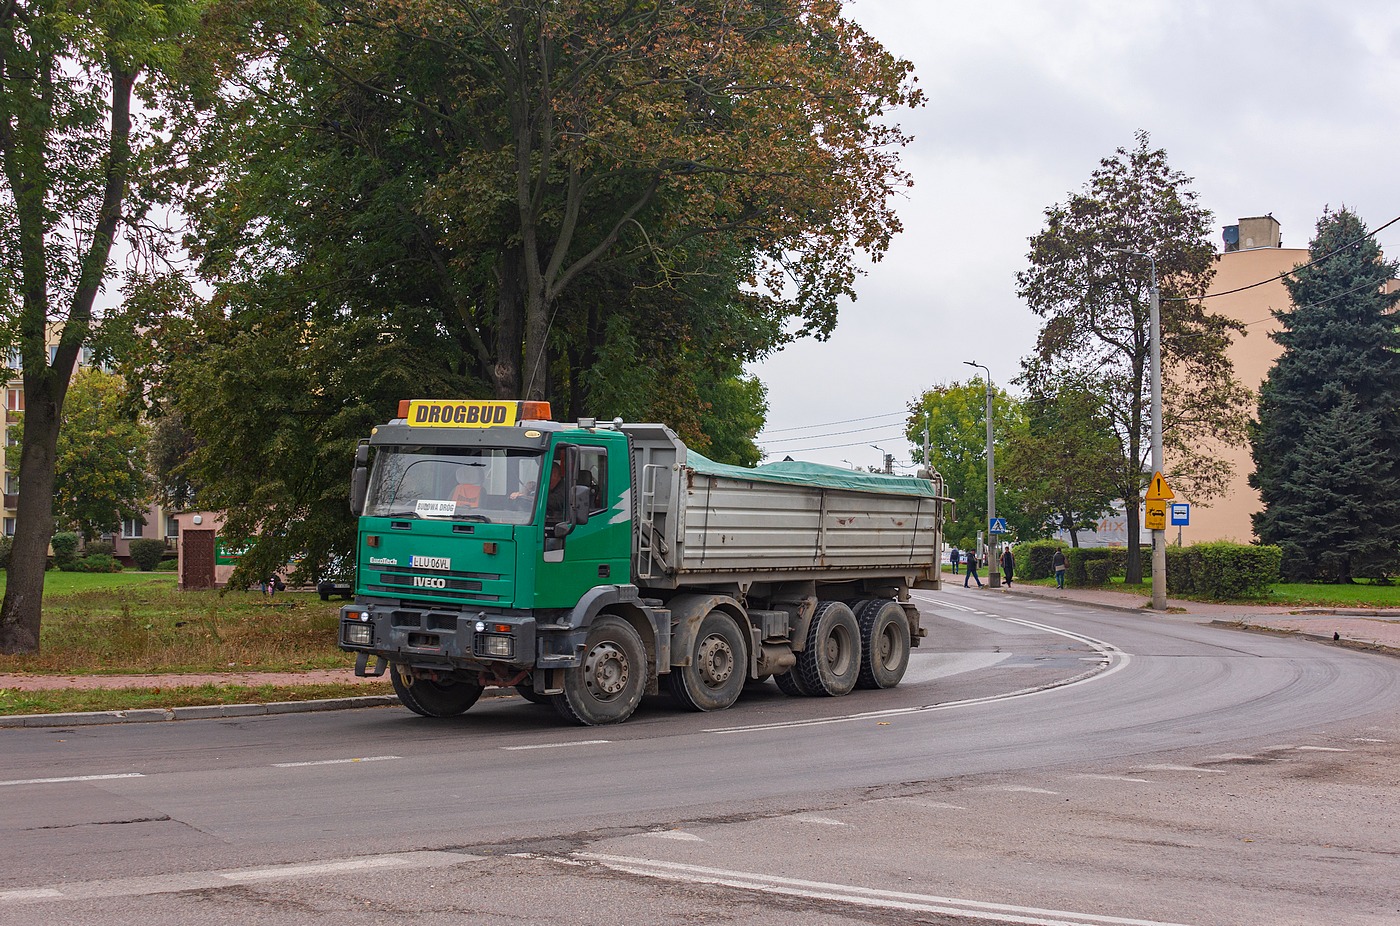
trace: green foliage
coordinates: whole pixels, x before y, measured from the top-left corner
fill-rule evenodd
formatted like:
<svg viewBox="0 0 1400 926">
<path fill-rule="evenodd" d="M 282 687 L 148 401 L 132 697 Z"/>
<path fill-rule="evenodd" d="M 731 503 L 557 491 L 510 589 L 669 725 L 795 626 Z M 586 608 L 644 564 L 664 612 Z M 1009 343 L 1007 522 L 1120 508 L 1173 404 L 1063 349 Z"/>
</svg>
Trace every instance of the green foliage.
<svg viewBox="0 0 1400 926">
<path fill-rule="evenodd" d="M 91 573 L 113 573 L 122 571 L 122 564 L 110 554 L 90 554 L 85 556 L 77 558 L 68 569 L 72 571 Z"/>
<path fill-rule="evenodd" d="M 6 536 L 0 536 L 0 570 L 7 569 L 12 546 L 12 541 L 10 537 Z"/>
<path fill-rule="evenodd" d="M 165 543 L 160 540 L 147 538 L 133 539 L 129 546 L 131 558 L 140 570 L 149 571 L 156 569 L 164 557 L 165 551 Z"/>
<path fill-rule="evenodd" d="M 978 531 L 986 529 L 986 381 L 979 378 L 965 383 L 954 383 L 926 390 L 909 408 L 906 436 L 913 446 L 914 461 L 923 463 L 923 437 L 926 427 L 930 438 L 930 463 L 945 481 L 945 493 L 957 502 L 958 519 L 945 527 L 946 542 L 964 549 L 973 545 Z M 1014 434 L 1025 428 L 1021 402 L 996 386 L 993 390 L 993 443 L 997 461 L 1003 460 Z M 997 515 L 1007 518 L 1014 537 L 1029 538 L 1044 535 L 1045 523 L 1023 513 L 1015 488 L 998 484 Z"/>
<path fill-rule="evenodd" d="M 1282 571 L 1291 580 L 1348 581 L 1354 577 L 1388 577 L 1400 573 L 1400 348 L 1400 331 L 1393 313 L 1400 293 L 1387 291 L 1386 282 L 1400 272 L 1400 263 L 1385 260 L 1359 217 L 1344 209 L 1321 216 L 1309 253 L 1315 262 L 1285 279 L 1294 308 L 1275 313 L 1282 327 L 1272 336 L 1284 349 L 1260 390 L 1258 420 L 1250 430 L 1256 469 L 1249 482 L 1259 491 L 1265 508 L 1254 516 L 1254 529 L 1262 541 L 1282 547 Z"/>
<path fill-rule="evenodd" d="M 1074 587 L 1081 587 L 1090 584 L 1090 578 L 1087 569 L 1089 563 L 1100 562 L 1105 564 L 1104 578 L 1094 584 L 1103 585 L 1112 568 L 1111 551 L 1107 548 L 1071 548 L 1066 553 L 1067 560 L 1066 585 Z"/>
<path fill-rule="evenodd" d="M 1085 577 L 1085 584 L 1089 586 L 1100 587 L 1108 584 L 1108 580 L 1113 567 L 1112 560 L 1105 558 L 1087 560 L 1084 564 Z"/>
<path fill-rule="evenodd" d="M 1101 161 L 1082 193 L 1045 210 L 1045 229 L 1031 240 L 1030 267 L 1017 275 L 1018 293 L 1045 322 L 1022 378 L 1033 394 L 1048 394 L 1064 379 L 1087 386 L 1102 402 L 1118 444 L 1119 464 L 1109 486 L 1120 499 L 1137 500 L 1150 476 L 1150 355 L 1148 334 L 1153 277 L 1159 285 L 1163 381 L 1163 441 L 1173 487 L 1200 502 L 1221 492 L 1228 477 L 1228 466 L 1213 449 L 1244 438 L 1248 392 L 1236 382 L 1227 352 L 1232 332 L 1244 331 L 1241 323 L 1209 312 L 1201 300 L 1215 271 L 1211 213 L 1200 206 L 1187 176 L 1169 168 L 1165 151 L 1149 148 L 1147 133 L 1138 132 L 1135 145 Z M 1133 503 L 1127 505 L 1130 580 L 1137 581 L 1139 510 Z"/>
<path fill-rule="evenodd" d="M 113 555 L 115 548 L 115 544 L 105 541 L 89 541 L 84 543 L 83 548 L 84 555 Z"/>
<path fill-rule="evenodd" d="M 1069 545 L 1061 541 L 1050 539 L 1046 539 L 1017 544 L 1014 549 L 1016 576 L 1028 581 L 1049 578 L 1054 576 L 1053 555 L 1057 550 L 1066 551 L 1070 549 Z"/>
<path fill-rule="evenodd" d="M 1110 574 L 1117 576 L 1126 576 L 1128 552 L 1125 548 L 1110 548 L 1110 557 L 1112 564 Z M 1152 557 L 1144 556 L 1141 562 L 1141 574 L 1144 580 L 1152 577 Z"/>
<path fill-rule="evenodd" d="M 61 531 L 54 534 L 49 542 L 53 550 L 55 564 L 61 569 L 68 569 L 76 559 L 80 537 L 76 532 L 68 531 Z"/>
<path fill-rule="evenodd" d="M 1267 597 L 1271 584 L 1278 582 L 1282 551 L 1276 546 L 1214 542 L 1182 548 L 1167 547 L 1168 593 L 1174 595 L 1184 595 L 1213 600 L 1246 600 Z"/>
</svg>

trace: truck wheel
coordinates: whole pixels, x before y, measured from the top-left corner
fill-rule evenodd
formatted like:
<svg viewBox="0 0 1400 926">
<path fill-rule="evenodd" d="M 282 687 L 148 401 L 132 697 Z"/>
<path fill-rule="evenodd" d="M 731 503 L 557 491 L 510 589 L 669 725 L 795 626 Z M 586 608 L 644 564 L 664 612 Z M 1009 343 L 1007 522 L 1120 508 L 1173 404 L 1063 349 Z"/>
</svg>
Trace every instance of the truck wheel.
<svg viewBox="0 0 1400 926">
<path fill-rule="evenodd" d="M 638 705 L 646 686 L 647 661 L 644 646 L 637 632 L 626 622 L 614 616 L 604 615 L 594 620 L 588 631 L 581 665 L 564 670 L 563 694 L 552 696 L 555 707 L 564 719 L 583 725 L 601 725 L 621 722 L 629 718 Z"/>
<path fill-rule="evenodd" d="M 459 681 L 436 681 L 404 675 L 396 666 L 391 673 L 393 687 L 397 696 L 403 705 L 415 713 L 429 717 L 448 717 L 461 714 L 475 704 L 482 692 L 482 687 Z"/>
<path fill-rule="evenodd" d="M 819 603 L 811 621 L 805 649 L 797 655 L 797 663 L 793 671 L 800 679 L 801 688 L 815 696 L 841 696 L 849 693 L 854 687 L 861 669 L 861 649 L 859 628 L 851 608 L 841 602 L 828 601 Z"/>
<path fill-rule="evenodd" d="M 792 670 L 779 674 L 774 675 L 773 678 L 779 689 L 786 695 L 794 697 L 808 696 L 809 692 L 803 689 L 801 681 L 795 666 Z"/>
<path fill-rule="evenodd" d="M 747 674 L 747 651 L 743 635 L 734 620 L 726 613 L 714 609 L 701 622 L 691 653 L 690 666 L 673 667 L 667 677 L 672 696 L 685 708 L 696 711 L 712 711 L 726 709 L 734 703 L 742 692 Z"/>
<path fill-rule="evenodd" d="M 898 602 L 877 599 L 861 602 L 855 611 L 863 653 L 857 687 L 865 689 L 882 689 L 895 687 L 906 672 L 910 656 L 910 631 L 906 614 Z"/>
</svg>

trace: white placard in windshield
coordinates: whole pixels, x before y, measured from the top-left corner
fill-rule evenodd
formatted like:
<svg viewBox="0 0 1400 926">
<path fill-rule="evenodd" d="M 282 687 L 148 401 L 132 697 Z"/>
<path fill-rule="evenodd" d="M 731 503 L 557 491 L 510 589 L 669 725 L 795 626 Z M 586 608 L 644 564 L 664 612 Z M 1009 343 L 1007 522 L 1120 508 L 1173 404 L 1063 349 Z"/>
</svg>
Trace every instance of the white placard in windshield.
<svg viewBox="0 0 1400 926">
<path fill-rule="evenodd" d="M 446 517 L 454 517 L 456 510 L 456 503 L 452 500 L 421 499 L 416 502 L 415 513 L 421 518 Z"/>
</svg>

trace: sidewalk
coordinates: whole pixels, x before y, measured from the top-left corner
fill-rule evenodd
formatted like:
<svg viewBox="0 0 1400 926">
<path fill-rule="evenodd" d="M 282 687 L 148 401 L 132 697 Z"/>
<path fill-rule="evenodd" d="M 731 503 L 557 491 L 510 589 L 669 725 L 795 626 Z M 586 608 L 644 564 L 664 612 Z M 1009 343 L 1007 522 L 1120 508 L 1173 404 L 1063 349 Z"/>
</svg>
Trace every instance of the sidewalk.
<svg viewBox="0 0 1400 926">
<path fill-rule="evenodd" d="M 1295 634 L 1320 641 L 1380 650 L 1400 656 L 1400 609 L 1298 608 L 1240 603 L 1214 603 L 1167 598 L 1168 611 L 1160 615 L 1150 609 L 1150 596 L 1138 593 L 1086 588 L 1068 588 L 1061 590 L 1051 586 L 1015 584 L 1010 588 L 991 589 L 984 584 L 983 592 L 1031 598 L 1052 599 L 1148 616 L 1171 616 L 1247 630 Z"/>
</svg>

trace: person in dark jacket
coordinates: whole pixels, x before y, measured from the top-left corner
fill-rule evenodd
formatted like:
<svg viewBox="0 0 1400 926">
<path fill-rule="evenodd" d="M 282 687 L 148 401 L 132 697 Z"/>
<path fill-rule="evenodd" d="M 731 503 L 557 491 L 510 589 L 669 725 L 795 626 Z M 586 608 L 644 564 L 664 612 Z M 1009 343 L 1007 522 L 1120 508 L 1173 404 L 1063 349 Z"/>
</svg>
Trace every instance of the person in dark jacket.
<svg viewBox="0 0 1400 926">
<path fill-rule="evenodd" d="M 1000 563 L 1006 586 L 1011 588 L 1014 569 L 1014 557 L 1009 545 L 1003 548 Z"/>
<path fill-rule="evenodd" d="M 1063 589 L 1064 585 L 1067 563 L 1066 558 L 1063 551 L 1057 549 L 1052 557 L 1052 566 L 1057 584 L 1058 589 Z"/>
<path fill-rule="evenodd" d="M 954 547 L 950 553 L 950 559 L 952 567 L 952 574 L 957 575 L 961 556 L 958 548 Z"/>
<path fill-rule="evenodd" d="M 964 587 L 968 587 L 969 580 L 975 580 L 979 588 L 983 587 L 978 574 L 978 557 L 976 549 L 968 551 L 965 562 L 964 579 Z"/>
</svg>

